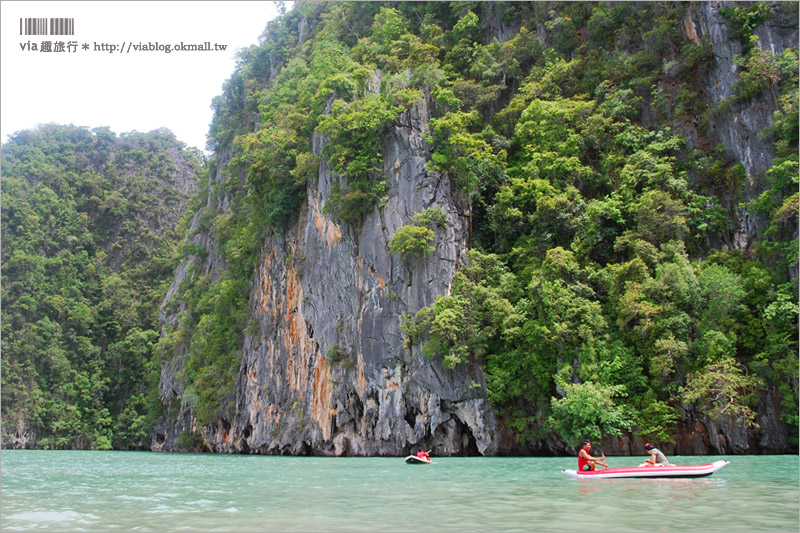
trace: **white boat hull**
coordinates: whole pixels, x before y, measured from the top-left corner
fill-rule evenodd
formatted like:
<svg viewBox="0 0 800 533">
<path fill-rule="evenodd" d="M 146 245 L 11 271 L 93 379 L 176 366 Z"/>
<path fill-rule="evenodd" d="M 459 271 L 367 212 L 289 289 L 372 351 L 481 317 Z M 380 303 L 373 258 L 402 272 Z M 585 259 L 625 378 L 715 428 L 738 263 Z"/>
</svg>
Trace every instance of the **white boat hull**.
<svg viewBox="0 0 800 533">
<path fill-rule="evenodd" d="M 593 471 L 586 471 L 566 470 L 562 471 L 565 475 L 580 479 L 608 479 L 631 478 L 682 478 L 707 476 L 717 472 L 729 464 L 729 461 L 720 460 L 713 463 L 698 465 L 670 466 L 660 467 L 644 467 L 640 466 L 600 469 Z"/>
</svg>

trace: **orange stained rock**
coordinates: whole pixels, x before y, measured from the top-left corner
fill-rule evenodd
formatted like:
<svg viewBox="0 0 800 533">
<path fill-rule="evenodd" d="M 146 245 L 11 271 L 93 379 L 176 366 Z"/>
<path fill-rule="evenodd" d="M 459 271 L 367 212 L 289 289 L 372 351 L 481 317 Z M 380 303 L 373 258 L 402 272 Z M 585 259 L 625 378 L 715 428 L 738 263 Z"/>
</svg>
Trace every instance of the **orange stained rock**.
<svg viewBox="0 0 800 533">
<path fill-rule="evenodd" d="M 702 44 L 701 38 L 698 36 L 695 25 L 692 19 L 692 9 L 686 11 L 686 14 L 682 22 L 682 26 L 685 34 L 689 39 L 693 41 L 698 45 Z"/>
<path fill-rule="evenodd" d="M 247 381 L 245 389 L 250 400 L 248 412 L 250 422 L 255 426 L 258 415 L 263 409 L 263 405 L 262 394 L 260 394 L 261 385 L 260 386 L 255 366 L 253 366 L 247 374 Z"/>
<path fill-rule="evenodd" d="M 261 312 L 267 313 L 272 312 L 273 318 L 277 318 L 278 311 L 281 306 L 281 300 L 276 289 L 273 278 L 270 274 L 273 260 L 272 254 L 268 254 L 264 255 L 263 262 L 260 273 L 260 290 L 256 296 L 258 308 Z"/>
<path fill-rule="evenodd" d="M 261 267 L 261 287 L 260 285 L 261 293 L 262 305 L 264 305 L 266 300 L 265 296 L 269 295 L 272 291 L 272 280 L 269 275 L 271 260 L 271 254 L 265 254 L 263 258 L 263 263 Z M 266 308 L 262 307 L 262 311 L 266 311 Z"/>
<path fill-rule="evenodd" d="M 332 382 L 331 367 L 327 360 L 318 353 L 315 362 L 312 389 L 313 394 L 312 399 L 312 419 L 322 431 L 322 439 L 328 441 L 331 437 L 331 421 L 337 410 L 331 407 L 332 390 L 333 386 Z"/>
<path fill-rule="evenodd" d="M 370 270 L 371 274 L 375 276 L 378 280 L 380 284 L 382 290 L 385 290 L 386 285 L 385 281 L 380 274 L 376 271 L 374 267 L 370 266 Z"/>
<path fill-rule="evenodd" d="M 314 201 L 314 227 L 327 243 L 329 249 L 341 239 L 342 233 L 338 226 L 331 220 L 328 217 L 324 216 L 319 208 L 317 198 Z"/>
<path fill-rule="evenodd" d="M 367 388 L 366 383 L 365 370 L 363 358 L 362 358 L 360 352 L 357 356 L 357 360 L 358 376 L 357 386 L 359 394 L 363 397 L 366 393 Z"/>
<path fill-rule="evenodd" d="M 270 375 L 274 375 L 274 366 L 275 346 L 271 339 L 268 344 L 269 354 L 268 361 L 270 369 Z"/>
<path fill-rule="evenodd" d="M 287 360 L 286 371 L 287 382 L 293 390 L 303 396 L 309 382 L 308 378 L 309 366 L 309 353 L 308 347 L 312 344 L 306 342 L 307 332 L 305 320 L 299 306 L 302 289 L 294 268 L 290 267 L 287 273 L 286 288 L 286 297 L 284 345 Z"/>
<path fill-rule="evenodd" d="M 281 416 L 280 410 L 276 409 L 275 404 L 270 404 L 267 408 L 265 415 L 265 423 L 268 425 L 273 424 L 271 425 L 276 425 L 280 422 Z"/>
</svg>

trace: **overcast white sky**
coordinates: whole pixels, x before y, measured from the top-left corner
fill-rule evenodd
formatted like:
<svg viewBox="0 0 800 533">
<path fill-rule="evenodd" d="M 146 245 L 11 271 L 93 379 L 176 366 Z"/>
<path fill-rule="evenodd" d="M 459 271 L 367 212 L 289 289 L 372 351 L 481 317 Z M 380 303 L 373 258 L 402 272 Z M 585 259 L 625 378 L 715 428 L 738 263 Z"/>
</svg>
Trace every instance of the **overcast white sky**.
<svg viewBox="0 0 800 533">
<path fill-rule="evenodd" d="M 205 150 L 206 136 L 212 116 L 211 99 L 221 93 L 222 84 L 234 71 L 236 50 L 257 43 L 267 23 L 278 15 L 278 1 L 183 1 L 49 1 L 1 0 L 0 5 L 0 132 L 4 143 L 13 132 L 52 122 L 93 128 L 107 125 L 116 134 L 133 131 L 146 132 L 165 126 L 189 146 Z M 61 17 L 74 19 L 74 35 L 20 35 L 20 18 Z M 226 51 L 137 51 L 128 45 L 169 45 L 173 48 L 181 42 L 195 44 L 226 45 Z M 21 49 L 29 42 L 40 48 L 43 41 L 64 41 L 66 52 L 44 52 Z M 291 10 L 292 2 L 285 2 L 286 11 Z M 110 53 L 110 45 L 116 45 L 118 49 Z M 121 53 L 119 49 L 124 43 L 126 50 Z"/>
</svg>

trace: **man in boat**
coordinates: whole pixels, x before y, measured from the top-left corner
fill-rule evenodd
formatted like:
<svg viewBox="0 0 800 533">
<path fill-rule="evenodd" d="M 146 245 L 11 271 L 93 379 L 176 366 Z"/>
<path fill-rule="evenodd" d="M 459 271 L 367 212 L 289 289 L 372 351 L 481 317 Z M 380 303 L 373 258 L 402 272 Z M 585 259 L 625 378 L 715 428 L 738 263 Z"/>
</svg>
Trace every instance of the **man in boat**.
<svg viewBox="0 0 800 533">
<path fill-rule="evenodd" d="M 660 450 L 656 448 L 650 443 L 646 443 L 644 447 L 648 454 L 650 454 L 650 458 L 644 460 L 643 466 L 670 466 L 670 464 L 666 457 Z"/>
<path fill-rule="evenodd" d="M 601 458 L 594 457 L 589 454 L 589 450 L 591 449 L 591 442 L 587 440 L 581 441 L 581 448 L 578 454 L 578 471 L 594 471 L 598 465 L 608 468 L 608 464 L 604 462 L 606 460 L 604 453 Z"/>
<path fill-rule="evenodd" d="M 417 457 L 422 459 L 424 460 L 428 460 L 430 459 L 429 452 L 424 451 L 424 449 L 420 448 L 416 455 Z"/>
</svg>

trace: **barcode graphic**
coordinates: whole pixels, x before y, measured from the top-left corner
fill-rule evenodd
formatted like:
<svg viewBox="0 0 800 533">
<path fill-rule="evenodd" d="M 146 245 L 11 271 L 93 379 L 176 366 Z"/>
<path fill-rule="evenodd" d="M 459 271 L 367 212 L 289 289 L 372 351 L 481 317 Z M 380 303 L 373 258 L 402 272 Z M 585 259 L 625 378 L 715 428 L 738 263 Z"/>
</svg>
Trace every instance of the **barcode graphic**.
<svg viewBox="0 0 800 533">
<path fill-rule="evenodd" d="M 74 18 L 50 18 L 50 35 L 74 35 Z"/>
<path fill-rule="evenodd" d="M 74 18 L 20 18 L 20 35 L 74 35 Z"/>
</svg>

